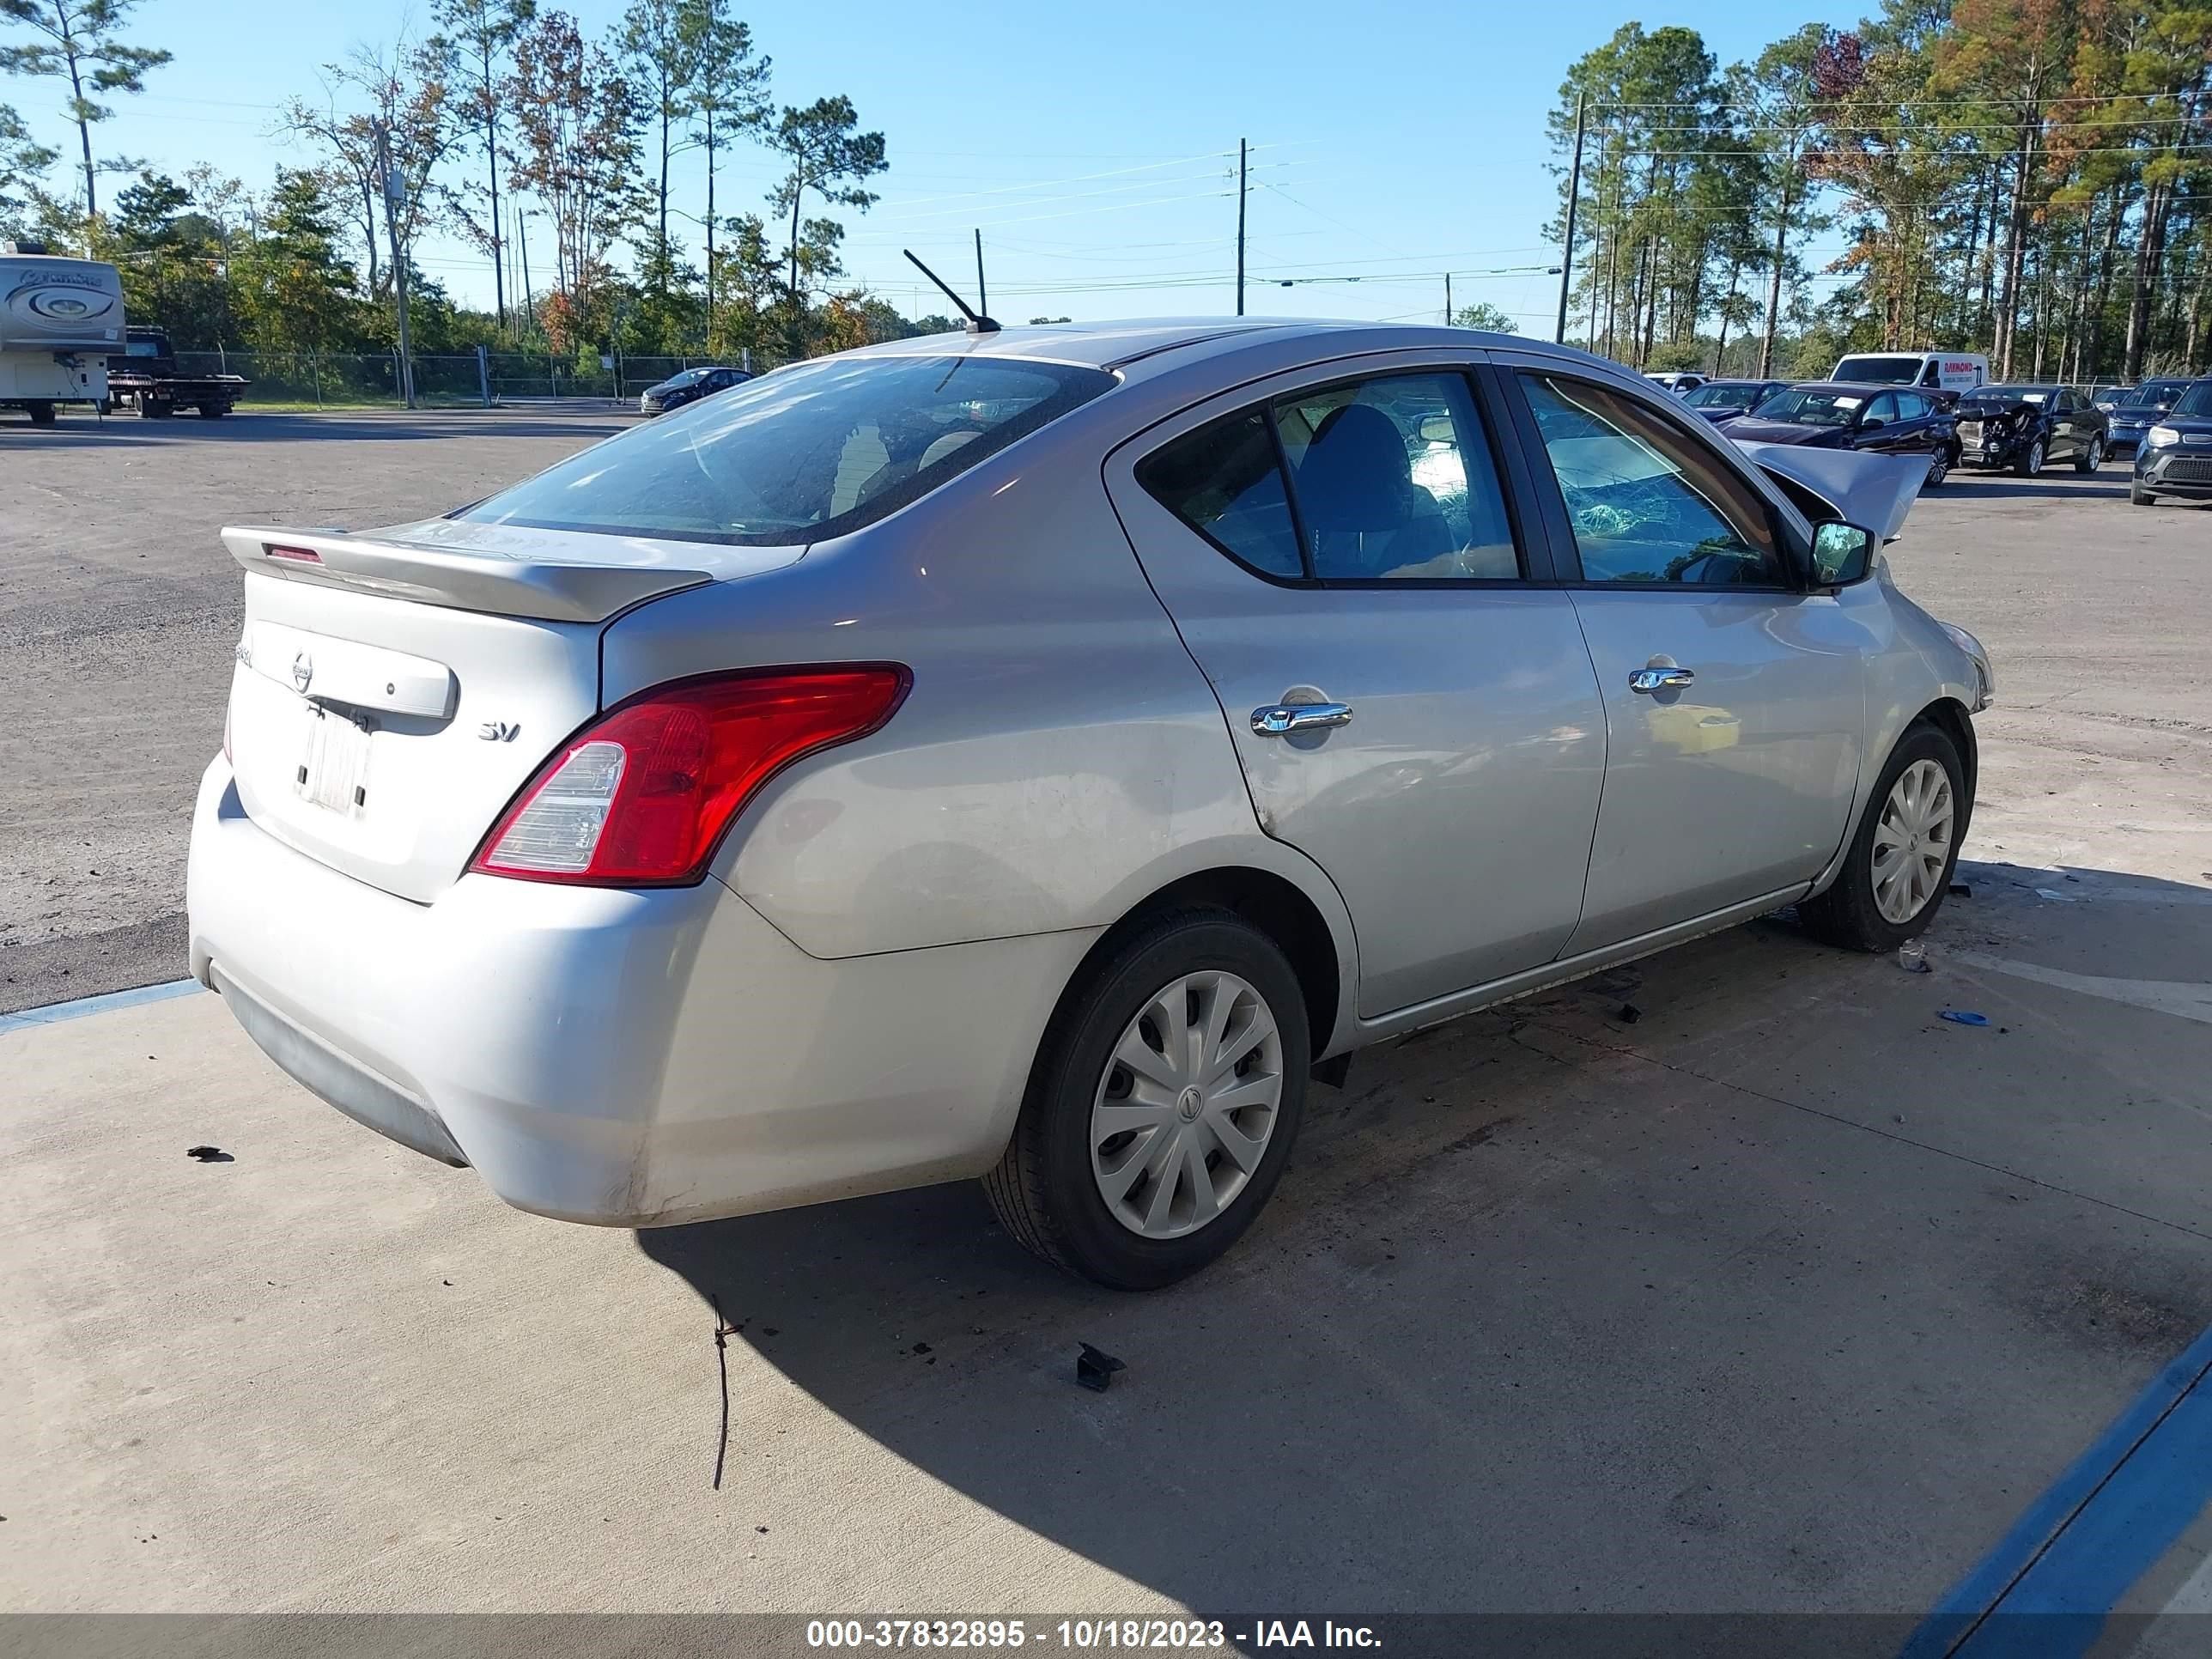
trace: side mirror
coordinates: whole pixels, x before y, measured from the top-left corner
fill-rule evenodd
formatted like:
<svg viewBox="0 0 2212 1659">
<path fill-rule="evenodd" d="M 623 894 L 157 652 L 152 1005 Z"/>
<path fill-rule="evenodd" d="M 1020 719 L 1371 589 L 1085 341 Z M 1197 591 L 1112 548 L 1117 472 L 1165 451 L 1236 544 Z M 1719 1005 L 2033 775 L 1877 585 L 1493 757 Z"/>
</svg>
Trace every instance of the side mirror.
<svg viewBox="0 0 2212 1659">
<path fill-rule="evenodd" d="M 1816 526 L 1813 550 L 1815 585 L 1823 587 L 1849 586 L 1863 580 L 1870 574 L 1878 539 L 1868 530 L 1840 520 L 1830 520 Z"/>
<path fill-rule="evenodd" d="M 1860 422 L 1858 429 L 1862 431 L 1872 431 L 1882 428 L 1887 423 L 1880 418 L 1865 418 Z"/>
</svg>

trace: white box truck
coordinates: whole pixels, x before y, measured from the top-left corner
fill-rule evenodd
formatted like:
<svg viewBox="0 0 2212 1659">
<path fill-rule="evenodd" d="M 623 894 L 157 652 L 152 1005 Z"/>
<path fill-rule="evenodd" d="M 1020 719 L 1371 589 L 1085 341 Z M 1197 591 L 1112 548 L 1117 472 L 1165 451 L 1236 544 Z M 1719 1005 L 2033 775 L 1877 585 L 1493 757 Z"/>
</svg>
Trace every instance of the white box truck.
<svg viewBox="0 0 2212 1659">
<path fill-rule="evenodd" d="M 100 405 L 108 396 L 106 356 L 124 349 L 125 332 L 123 295 L 118 274 L 113 265 L 48 253 L 36 242 L 0 241 L 0 408 L 24 409 L 33 425 L 52 425 L 58 404 L 75 402 Z"/>
</svg>

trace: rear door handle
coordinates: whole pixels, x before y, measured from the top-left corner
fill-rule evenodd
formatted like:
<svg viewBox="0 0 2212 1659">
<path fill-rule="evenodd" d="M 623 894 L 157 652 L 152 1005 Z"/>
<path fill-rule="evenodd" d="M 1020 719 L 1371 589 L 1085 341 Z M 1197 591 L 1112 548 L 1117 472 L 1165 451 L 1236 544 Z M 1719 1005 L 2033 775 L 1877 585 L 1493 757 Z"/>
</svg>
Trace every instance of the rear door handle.
<svg viewBox="0 0 2212 1659">
<path fill-rule="evenodd" d="M 1680 689 L 1691 685 L 1695 679 L 1692 671 L 1677 666 L 1647 666 L 1632 672 L 1628 678 L 1629 689 L 1635 694 L 1650 695 L 1663 690 Z"/>
<path fill-rule="evenodd" d="M 1346 703 L 1325 702 L 1308 704 L 1279 704 L 1254 709 L 1250 718 L 1251 729 L 1255 735 L 1272 736 L 1346 726 L 1352 720 L 1353 708 Z"/>
</svg>

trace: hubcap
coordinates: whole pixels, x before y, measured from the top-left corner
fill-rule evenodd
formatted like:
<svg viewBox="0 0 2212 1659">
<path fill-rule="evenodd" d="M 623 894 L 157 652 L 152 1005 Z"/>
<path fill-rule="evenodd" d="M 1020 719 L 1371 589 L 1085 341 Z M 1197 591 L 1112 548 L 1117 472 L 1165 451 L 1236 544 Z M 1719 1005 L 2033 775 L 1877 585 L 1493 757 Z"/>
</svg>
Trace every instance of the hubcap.
<svg viewBox="0 0 2212 1659">
<path fill-rule="evenodd" d="M 1208 1224 L 1235 1200 L 1263 1160 L 1281 1102 L 1283 1046 L 1272 1012 L 1255 987 L 1232 973 L 1206 971 L 1182 976 L 1159 989 L 1129 1023 L 1113 1050 L 1094 1098 L 1090 1132 L 1091 1161 L 1099 1192 L 1119 1223 L 1143 1237 L 1166 1239 L 1186 1235 Z"/>
<path fill-rule="evenodd" d="M 1924 758 L 1908 766 L 1893 784 L 1875 828 L 1872 855 L 1872 874 L 1876 907 L 1885 921 L 1900 926 L 1916 918 L 1935 897 L 1951 851 L 1955 808 L 1950 781 L 1941 764 Z"/>
</svg>

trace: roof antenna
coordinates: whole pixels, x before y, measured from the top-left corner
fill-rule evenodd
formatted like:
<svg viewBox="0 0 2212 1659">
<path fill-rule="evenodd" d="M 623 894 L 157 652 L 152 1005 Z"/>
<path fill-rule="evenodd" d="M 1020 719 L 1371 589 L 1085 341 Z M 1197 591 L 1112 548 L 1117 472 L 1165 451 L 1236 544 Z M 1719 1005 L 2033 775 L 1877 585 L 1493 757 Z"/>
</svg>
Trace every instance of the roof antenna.
<svg viewBox="0 0 2212 1659">
<path fill-rule="evenodd" d="M 902 250 L 906 258 L 919 269 L 944 293 L 967 319 L 967 331 L 979 335 L 1000 331 L 1001 325 L 988 317 L 980 314 L 962 300 L 956 291 L 909 250 Z"/>
</svg>

